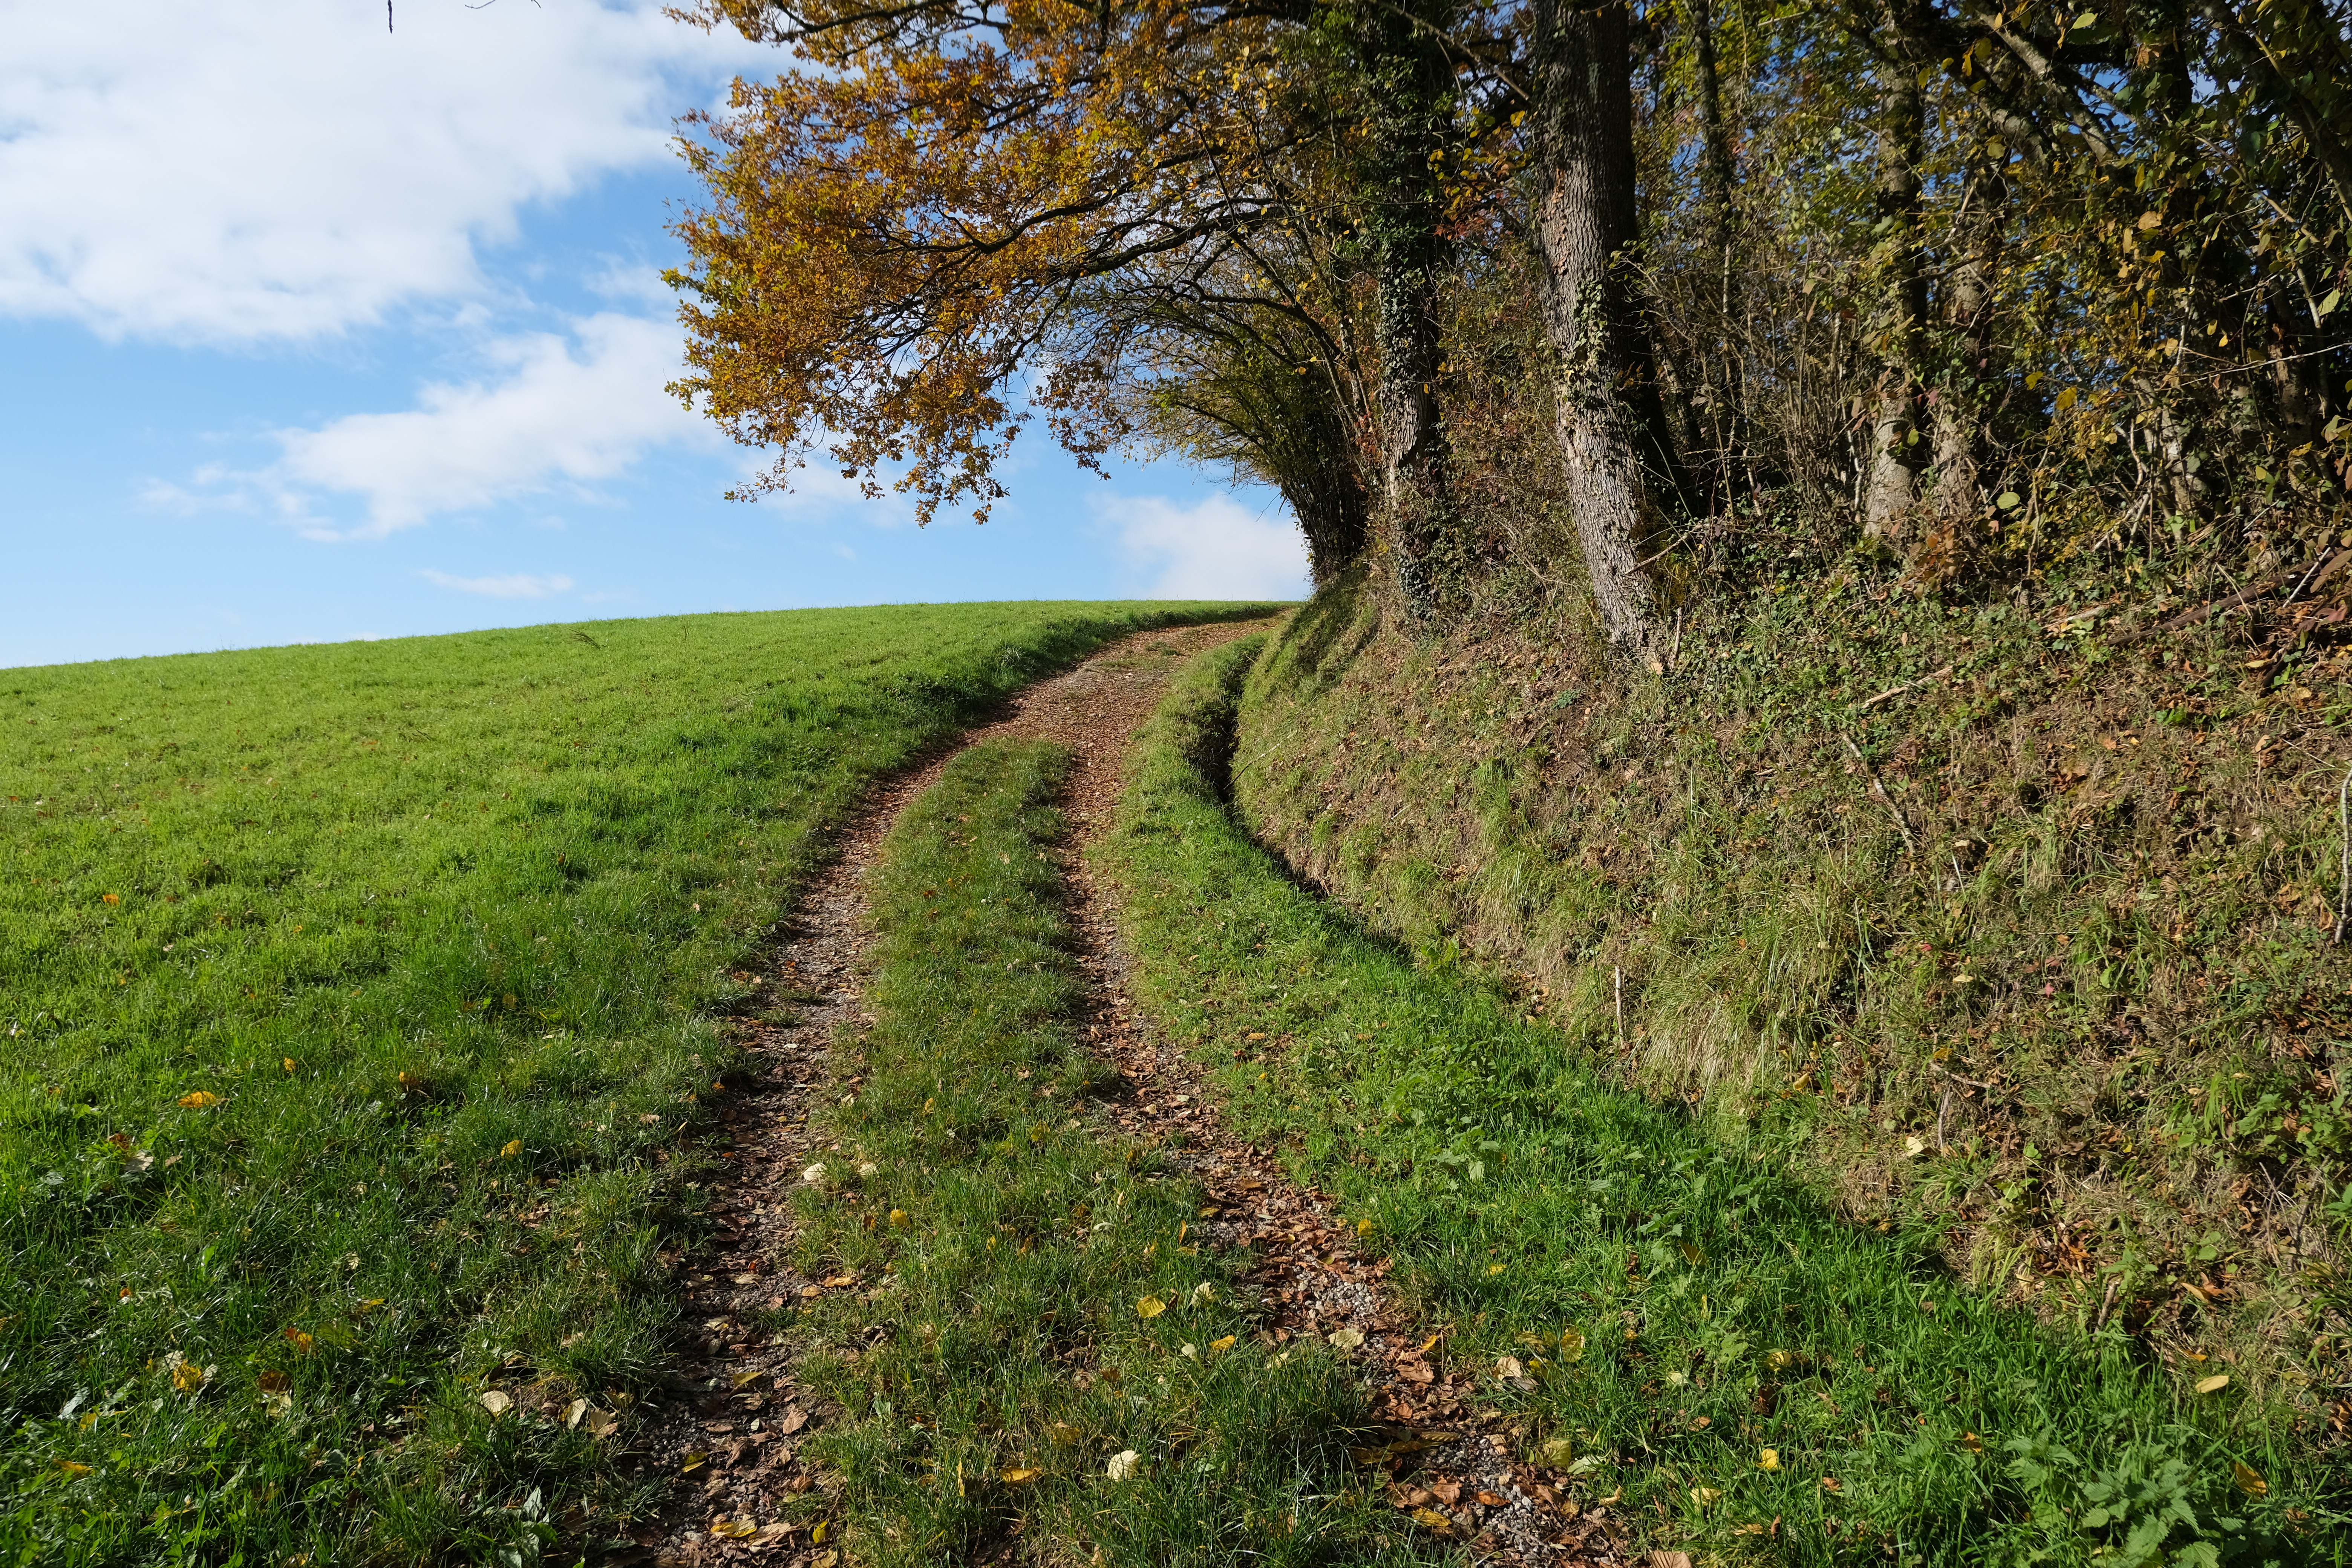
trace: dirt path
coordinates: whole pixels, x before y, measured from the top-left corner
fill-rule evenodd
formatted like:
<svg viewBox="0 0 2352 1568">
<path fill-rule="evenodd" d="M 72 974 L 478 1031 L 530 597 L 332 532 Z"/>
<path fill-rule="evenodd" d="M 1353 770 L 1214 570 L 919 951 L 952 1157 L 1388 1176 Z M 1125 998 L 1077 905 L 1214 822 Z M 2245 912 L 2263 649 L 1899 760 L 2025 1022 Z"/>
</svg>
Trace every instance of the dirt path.
<svg viewBox="0 0 2352 1568">
<path fill-rule="evenodd" d="M 1062 850 L 1092 1004 L 1084 1025 L 1090 1047 L 1121 1069 L 1123 1084 L 1097 1111 L 1128 1129 L 1184 1131 L 1184 1147 L 1163 1154 L 1202 1184 L 1220 1213 L 1200 1227 L 1205 1238 L 1254 1254 L 1247 1281 L 1265 1297 L 1273 1338 L 1323 1337 L 1357 1353 L 1391 1431 L 1382 1447 L 1359 1456 L 1391 1470 L 1391 1497 L 1499 1563 L 1602 1563 L 1617 1532 L 1604 1511 L 1562 1503 L 1544 1478 L 1508 1458 L 1509 1435 L 1470 1419 L 1471 1380 L 1431 1362 L 1443 1335 L 1423 1342 L 1381 1297 L 1384 1267 L 1360 1260 L 1323 1194 L 1297 1188 L 1271 1157 L 1230 1136 L 1205 1099 L 1192 1065 L 1159 1042 L 1125 988 L 1112 893 L 1090 874 L 1083 851 L 1110 827 L 1129 745 L 1183 661 L 1255 628 L 1228 624 L 1139 634 L 1023 694 L 1007 718 L 970 733 L 962 745 L 1003 739 L 1055 740 L 1076 756 L 1066 804 L 1071 830 Z M 702 1338 L 679 1371 L 687 1384 L 660 1409 L 649 1409 L 642 1452 L 680 1482 L 667 1518 L 635 1531 L 636 1561 L 683 1566 L 758 1560 L 782 1567 L 826 1563 L 829 1549 L 772 1524 L 733 1538 L 726 1521 L 774 1519 L 780 1496 L 828 1485 L 797 1458 L 798 1444 L 825 1413 L 793 1379 L 789 1348 L 752 1326 L 756 1314 L 835 1287 L 792 1270 L 790 1197 L 807 1162 L 825 1151 L 808 1117 L 835 1078 L 834 1049 L 868 1022 L 858 987 L 865 941 L 863 879 L 901 809 L 937 778 L 945 756 L 884 785 L 844 836 L 842 858 L 810 887 L 756 977 L 764 1004 L 798 1014 L 790 1025 L 746 1021 L 742 1037 L 755 1068 L 720 1115 L 730 1165 L 713 1193 L 714 1244 L 676 1262 Z"/>
</svg>

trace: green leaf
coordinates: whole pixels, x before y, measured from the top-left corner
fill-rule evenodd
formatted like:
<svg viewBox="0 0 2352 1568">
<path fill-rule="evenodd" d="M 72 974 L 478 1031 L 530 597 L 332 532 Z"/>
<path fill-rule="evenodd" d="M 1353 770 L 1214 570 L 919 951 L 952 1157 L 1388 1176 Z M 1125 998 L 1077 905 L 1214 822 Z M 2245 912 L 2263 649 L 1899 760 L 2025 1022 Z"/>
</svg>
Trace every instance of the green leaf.
<svg viewBox="0 0 2352 1568">
<path fill-rule="evenodd" d="M 2323 320 L 2330 314 L 2340 301 L 2342 291 L 2340 288 L 2331 290 L 2319 303 L 2315 313 L 2315 320 Z"/>
</svg>

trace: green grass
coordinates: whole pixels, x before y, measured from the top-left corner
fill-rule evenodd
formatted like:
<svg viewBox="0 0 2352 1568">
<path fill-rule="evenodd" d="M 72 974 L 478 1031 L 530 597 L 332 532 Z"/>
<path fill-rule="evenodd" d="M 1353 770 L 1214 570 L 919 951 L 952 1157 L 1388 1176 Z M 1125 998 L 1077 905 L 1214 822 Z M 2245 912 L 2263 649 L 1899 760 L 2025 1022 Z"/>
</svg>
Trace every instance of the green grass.
<svg viewBox="0 0 2352 1568">
<path fill-rule="evenodd" d="M 854 1271 L 877 1286 L 858 1297 L 841 1291 L 786 1321 L 808 1379 L 845 1412 L 809 1452 L 840 1477 L 851 1560 L 876 1568 L 998 1561 L 1015 1534 L 1020 1562 L 1044 1564 L 1397 1563 L 1442 1560 L 1443 1550 L 1415 1544 L 1350 1470 L 1345 1443 L 1367 1421 L 1350 1368 L 1321 1344 L 1281 1352 L 1254 1336 L 1255 1309 L 1219 1258 L 1183 1238 L 1201 1191 L 1084 1111 L 1107 1070 L 1074 1040 L 1070 1019 L 1082 996 L 1056 866 L 1045 851 L 1064 826 L 1051 805 L 1067 754 L 1045 744 L 992 744 L 960 755 L 897 826 L 872 888 L 877 969 L 866 996 L 878 1021 L 864 1040 L 855 1101 L 819 1119 L 833 1142 L 823 1183 L 800 1196 L 804 1271 Z M 1113 1457 L 1132 1451 L 1138 1469 L 1129 1479 L 1107 1474 Z"/>
<path fill-rule="evenodd" d="M 1801 1137 L 1804 1163 L 1853 1215 L 1941 1228 L 1944 1255 L 1974 1282 L 2007 1289 L 2052 1319 L 2123 1318 L 2148 1352 L 2186 1367 L 2202 1356 L 2346 1442 L 2352 1383 L 2352 947 L 2331 946 L 2340 849 L 2336 790 L 2352 761 L 2352 649 L 2292 648 L 2248 659 L 2237 620 L 2118 647 L 2069 627 L 2054 594 L 2040 608 L 1926 599 L 1853 574 L 1722 603 L 1689 622 L 1673 678 L 1631 677 L 1578 644 L 1572 613 L 1418 634 L 1361 581 L 1328 589 L 1293 618 L 1248 679 L 1238 723 L 1233 792 L 1254 833 L 1336 901 L 1432 959 L 1463 952 L 1517 977 L 1520 994 L 1619 1083 L 1664 1099 L 1699 1100 L 1725 1126 L 1771 1125 Z"/>
<path fill-rule="evenodd" d="M 532 1548 L 549 1528 L 589 1535 L 636 1500 L 586 1433 L 533 1415 L 576 1394 L 618 1409 L 665 1364 L 673 1304 L 660 1255 L 693 1204 L 671 1153 L 733 1061 L 716 1020 L 743 994 L 729 970 L 785 907 L 816 851 L 816 835 L 870 779 L 954 733 L 996 699 L 1126 630 L 1228 613 L 1223 607 L 1021 605 L 700 617 L 0 672 L 0 1563 L 465 1561 Z M 496 1420 L 478 1400 L 494 1377 L 515 1408 Z"/>
<path fill-rule="evenodd" d="M 1396 1260 L 1393 1280 L 1486 1383 L 1531 1454 L 1564 1437 L 1578 1457 L 1580 1497 L 1623 1493 L 1622 1508 L 1652 1546 L 1690 1548 L 1723 1563 L 2343 1563 L 2352 1552 L 2344 1480 L 2235 1386 L 2199 1396 L 2187 1377 L 2144 1364 L 2130 1335 L 2048 1328 L 1967 1288 L 1940 1268 L 1932 1230 L 1853 1226 L 1788 1171 L 1801 1150 L 1791 1139 L 1722 1140 L 1682 1110 L 1612 1085 L 1581 1051 L 1439 951 L 1416 961 L 1305 891 L 1248 838 L 1222 798 L 1240 689 L 1263 642 L 1253 637 L 1188 669 L 1146 737 L 1148 749 L 1105 859 L 1124 890 L 1139 997 L 1217 1073 L 1240 1129 L 1283 1143 L 1299 1173 L 1333 1191 Z M 1500 1357 L 1517 1357 L 1535 1381 L 1532 1393 L 1493 1381 Z M 1233 1061 L 1254 1031 L 1271 1037 L 1261 1060 Z"/>
</svg>

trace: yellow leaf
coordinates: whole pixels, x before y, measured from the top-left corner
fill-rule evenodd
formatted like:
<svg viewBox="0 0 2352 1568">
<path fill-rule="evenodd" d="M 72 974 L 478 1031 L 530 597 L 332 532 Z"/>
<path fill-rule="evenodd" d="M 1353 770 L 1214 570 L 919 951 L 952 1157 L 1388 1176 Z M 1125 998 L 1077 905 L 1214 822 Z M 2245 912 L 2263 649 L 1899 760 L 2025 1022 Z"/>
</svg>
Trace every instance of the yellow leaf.
<svg viewBox="0 0 2352 1568">
<path fill-rule="evenodd" d="M 1574 1459 L 1574 1445 L 1571 1438 L 1564 1436 L 1556 1436 L 1544 1441 L 1538 1447 L 1538 1454 L 1546 1464 L 1557 1468 L 1563 1468 Z"/>
<path fill-rule="evenodd" d="M 1586 1348 L 1586 1339 L 1580 1331 L 1571 1327 L 1562 1331 L 1559 1341 L 1560 1359 L 1569 1363 L 1580 1360 Z"/>
<path fill-rule="evenodd" d="M 1210 1350 L 1221 1352 L 1232 1348 L 1236 1342 L 1236 1337 L 1230 1334 L 1211 1342 Z"/>
<path fill-rule="evenodd" d="M 308 1332 L 293 1327 L 289 1327 L 282 1331 L 283 1336 L 299 1353 L 309 1354 L 315 1349 L 315 1338 Z"/>
<path fill-rule="evenodd" d="M 2261 1474 L 2241 1461 L 2232 1461 L 2231 1468 L 2233 1479 L 2241 1490 L 2250 1496 L 2259 1498 L 2266 1495 L 2269 1489 L 2267 1481 Z"/>
<path fill-rule="evenodd" d="M 1696 1266 L 1703 1261 L 1705 1258 L 1703 1250 L 1692 1243 L 1685 1241 L 1677 1244 L 1679 1249 L 1688 1264 Z"/>
<path fill-rule="evenodd" d="M 1412 1510 L 1410 1517 L 1417 1523 L 1433 1530 L 1441 1531 L 1450 1531 L 1454 1524 L 1449 1517 L 1434 1510 L 1424 1507 L 1417 1507 Z"/>
<path fill-rule="evenodd" d="M 1795 1359 L 1791 1353 L 1783 1349 L 1777 1349 L 1768 1352 L 1765 1357 L 1766 1363 L 1771 1370 L 1780 1371 L 1785 1370 L 1792 1364 Z"/>
<path fill-rule="evenodd" d="M 1189 1342 L 1180 1346 L 1179 1354 L 1182 1357 L 1188 1359 L 1198 1359 L 1198 1348 L 1196 1344 Z"/>
<path fill-rule="evenodd" d="M 513 1158 L 519 1156 L 523 1151 L 522 1142 L 519 1139 L 509 1142 L 501 1148 L 500 1154 L 502 1158 Z"/>
<path fill-rule="evenodd" d="M 713 1534 L 733 1539 L 744 1539 L 755 1534 L 759 1527 L 751 1520 L 740 1517 L 730 1520 L 720 1518 L 713 1521 L 709 1528 Z"/>
<path fill-rule="evenodd" d="M 1496 1276 L 1505 1272 L 1507 1266 L 1499 1262 L 1489 1266 L 1486 1272 L 1489 1277 Z"/>
<path fill-rule="evenodd" d="M 1038 1479 L 1044 1473 L 1042 1469 L 1031 1468 L 1014 1468 L 1005 1469 L 1001 1473 L 1003 1481 L 1010 1485 L 1024 1485 Z"/>
<path fill-rule="evenodd" d="M 837 1551 L 828 1550 L 811 1562 L 809 1568 L 835 1568 L 839 1559 Z M 820 1531 L 824 1528 L 819 1526 Z"/>
<path fill-rule="evenodd" d="M 180 1107 L 190 1109 L 206 1109 L 219 1102 L 219 1096 L 208 1090 L 196 1090 L 180 1098 L 176 1102 Z"/>
<path fill-rule="evenodd" d="M 738 1388 L 743 1387 L 767 1374 L 761 1370 L 753 1369 L 734 1373 L 731 1378 L 732 1385 Z"/>
<path fill-rule="evenodd" d="M 1364 1335 L 1351 1326 L 1333 1331 L 1328 1337 L 1328 1342 L 1335 1348 L 1344 1351 L 1349 1351 L 1360 1347 L 1364 1342 Z"/>
<path fill-rule="evenodd" d="M 611 1412 L 594 1408 L 591 1408 L 583 1418 L 582 1424 L 593 1437 L 600 1439 L 610 1435 L 619 1425 L 619 1417 Z"/>
<path fill-rule="evenodd" d="M 1766 1447 L 1761 1450 L 1758 1467 L 1764 1471 L 1778 1471 L 1780 1468 L 1780 1457 L 1776 1448 Z"/>
<path fill-rule="evenodd" d="M 289 1057 L 281 1058 L 283 1069 L 290 1075 L 298 1070 L 298 1064 L 295 1059 Z"/>
<path fill-rule="evenodd" d="M 2225 1373 L 2212 1375 L 2200 1380 L 2195 1385 L 2195 1392 L 2200 1394 L 2208 1394 L 2218 1392 L 2226 1387 L 2230 1381 L 2229 1375 Z"/>
<path fill-rule="evenodd" d="M 911 1223 L 910 1217 L 904 1210 L 894 1208 L 888 1212 L 887 1223 L 894 1227 L 906 1227 Z"/>
<path fill-rule="evenodd" d="M 284 1391 L 265 1391 L 262 1395 L 265 1411 L 274 1419 L 284 1418 L 292 1412 L 291 1394 Z"/>
<path fill-rule="evenodd" d="M 1368 1236 L 1371 1233 L 1373 1226 L 1372 1221 L 1369 1218 L 1360 1219 L 1356 1227 L 1356 1231 L 1360 1237 Z"/>
<path fill-rule="evenodd" d="M 842 1289 L 855 1286 L 858 1281 L 858 1276 L 853 1273 L 825 1278 L 823 1283 L 826 1288 Z"/>
<path fill-rule="evenodd" d="M 494 1417 L 503 1414 L 512 1406 L 511 1397 L 502 1391 L 492 1389 L 485 1392 L 479 1395 L 479 1403 Z"/>
<path fill-rule="evenodd" d="M 93 1473 L 93 1467 L 74 1461 L 60 1459 L 56 1462 L 58 1468 L 69 1478 L 78 1478 Z"/>
<path fill-rule="evenodd" d="M 1162 1314 L 1167 1310 L 1167 1303 L 1158 1297 L 1148 1295 L 1138 1300 L 1136 1309 L 1139 1317 L 1149 1320 Z"/>
<path fill-rule="evenodd" d="M 704 1465 L 707 1460 L 707 1453 L 698 1450 L 687 1452 L 681 1463 L 681 1473 L 689 1473 Z"/>
<path fill-rule="evenodd" d="M 193 1363 L 183 1361 L 173 1365 L 171 1370 L 173 1387 L 177 1392 L 193 1394 L 201 1391 L 210 1377 L 210 1370 L 199 1367 Z"/>
<path fill-rule="evenodd" d="M 1105 1471 L 1107 1479 L 1115 1481 L 1123 1481 L 1134 1479 L 1139 1469 L 1140 1457 L 1137 1450 L 1122 1450 L 1109 1459 Z"/>
<path fill-rule="evenodd" d="M 1714 1503 L 1721 1499 L 1722 1493 L 1719 1489 L 1699 1487 L 1691 1489 L 1691 1495 L 1696 1502 L 1703 1506 Z"/>
<path fill-rule="evenodd" d="M 812 1543 L 823 1543 L 828 1532 L 829 1521 L 820 1521 L 812 1529 L 811 1538 Z"/>
</svg>

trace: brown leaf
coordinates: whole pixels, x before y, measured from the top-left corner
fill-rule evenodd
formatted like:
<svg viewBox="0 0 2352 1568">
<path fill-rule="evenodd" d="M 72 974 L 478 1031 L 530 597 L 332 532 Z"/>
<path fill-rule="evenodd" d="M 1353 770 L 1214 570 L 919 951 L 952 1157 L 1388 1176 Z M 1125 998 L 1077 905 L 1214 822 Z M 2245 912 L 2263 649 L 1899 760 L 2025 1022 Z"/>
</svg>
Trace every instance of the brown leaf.
<svg viewBox="0 0 2352 1568">
<path fill-rule="evenodd" d="M 788 1407 L 777 1422 L 777 1431 L 787 1436 L 799 1432 L 806 1424 L 808 1418 L 805 1412 L 795 1405 Z"/>
</svg>

